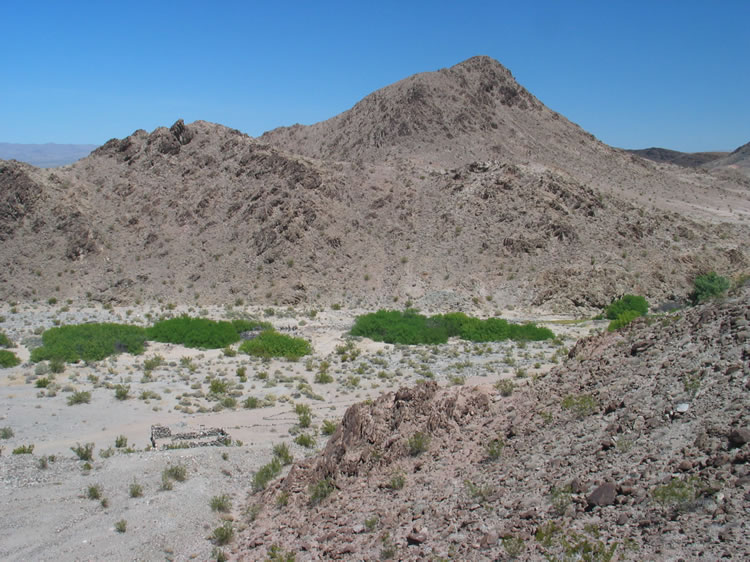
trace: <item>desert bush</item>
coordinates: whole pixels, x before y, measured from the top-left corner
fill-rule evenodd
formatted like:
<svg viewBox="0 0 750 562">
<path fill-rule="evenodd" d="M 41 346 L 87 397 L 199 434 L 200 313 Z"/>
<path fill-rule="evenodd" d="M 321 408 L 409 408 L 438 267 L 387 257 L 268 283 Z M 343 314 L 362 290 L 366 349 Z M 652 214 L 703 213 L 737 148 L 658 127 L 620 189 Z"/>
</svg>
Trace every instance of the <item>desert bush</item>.
<svg viewBox="0 0 750 562">
<path fill-rule="evenodd" d="M 212 539 L 214 543 L 220 546 L 228 544 L 233 539 L 234 535 L 234 531 L 232 525 L 230 521 L 225 521 L 222 525 L 214 529 L 212 535 Z"/>
<path fill-rule="evenodd" d="M 331 435 L 335 432 L 339 425 L 335 422 L 327 419 L 322 422 L 321 431 L 322 435 Z"/>
<path fill-rule="evenodd" d="M 129 496 L 132 498 L 142 497 L 143 493 L 143 486 L 135 480 L 129 485 Z"/>
<path fill-rule="evenodd" d="M 500 438 L 496 438 L 490 442 L 487 446 L 487 453 L 490 460 L 495 460 L 499 459 L 503 450 L 505 446 L 504 440 Z"/>
<path fill-rule="evenodd" d="M 713 297 L 720 296 L 729 289 L 730 284 L 728 279 L 713 272 L 699 276 L 694 279 L 694 289 L 689 298 L 694 305 Z"/>
<path fill-rule="evenodd" d="M 511 396 L 515 388 L 515 384 L 512 380 L 508 379 L 503 379 L 496 382 L 495 386 L 502 396 L 506 397 Z"/>
<path fill-rule="evenodd" d="M 530 324 L 521 325 L 511 324 L 501 318 L 491 318 L 484 320 L 470 317 L 462 313 L 452 313 L 427 317 L 419 314 L 415 311 L 408 309 L 404 311 L 384 310 L 358 316 L 350 333 L 355 336 L 361 336 L 388 343 L 412 344 L 434 344 L 445 343 L 451 337 L 458 336 L 462 339 L 477 342 L 501 341 L 509 339 L 525 341 L 529 340 L 533 341 L 549 339 L 555 336 L 549 329 Z"/>
<path fill-rule="evenodd" d="M 267 404 L 261 399 L 253 396 L 250 396 L 245 399 L 243 403 L 243 407 L 247 409 L 253 409 L 263 407 Z"/>
<path fill-rule="evenodd" d="M 321 371 L 316 374 L 314 378 L 314 382 L 320 384 L 325 384 L 332 383 L 334 380 L 333 376 L 326 371 Z"/>
<path fill-rule="evenodd" d="M 130 385 L 125 385 L 119 384 L 115 386 L 115 398 L 118 400 L 123 401 L 129 398 Z"/>
<path fill-rule="evenodd" d="M 103 489 L 100 484 L 96 484 L 87 486 L 86 495 L 87 498 L 93 500 L 98 500 L 102 498 Z"/>
<path fill-rule="evenodd" d="M 212 497 L 210 501 L 210 506 L 212 511 L 216 511 L 220 512 L 225 513 L 230 511 L 232 506 L 231 498 L 225 494 L 220 495 Z"/>
<path fill-rule="evenodd" d="M 293 456 L 289 449 L 288 445 L 285 443 L 281 443 L 273 446 L 273 454 L 276 459 L 284 466 L 291 464 L 293 461 Z"/>
<path fill-rule="evenodd" d="M 411 456 L 417 456 L 428 450 L 430 441 L 430 436 L 422 432 L 416 432 L 408 439 L 407 444 L 408 451 Z"/>
<path fill-rule="evenodd" d="M 34 362 L 49 359 L 56 359 L 68 362 L 87 361 L 97 361 L 120 352 L 139 354 L 143 352 L 146 335 L 145 329 L 137 326 L 111 323 L 92 323 L 86 324 L 55 327 L 46 330 L 42 336 L 42 346 L 32 350 L 30 359 Z"/>
<path fill-rule="evenodd" d="M 309 485 L 310 505 L 317 505 L 330 495 L 334 491 L 334 487 L 330 479 L 326 478 Z"/>
<path fill-rule="evenodd" d="M 91 393 L 87 391 L 75 391 L 68 397 L 67 401 L 68 405 L 75 405 L 79 404 L 90 403 L 91 397 Z"/>
<path fill-rule="evenodd" d="M 393 490 L 400 490 L 404 488 L 406 482 L 406 478 L 403 473 L 399 472 L 392 475 L 387 485 L 387 487 Z"/>
<path fill-rule="evenodd" d="M 8 426 L 7 426 L 0 428 L 0 438 L 5 439 L 9 439 L 13 437 L 14 436 L 14 432 L 12 428 Z"/>
<path fill-rule="evenodd" d="M 294 441 L 299 445 L 306 448 L 311 448 L 315 447 L 316 443 L 315 437 L 309 434 L 303 433 L 295 437 Z"/>
<path fill-rule="evenodd" d="M 171 465 L 164 469 L 163 474 L 167 476 L 167 478 L 174 480 L 178 482 L 184 482 L 187 478 L 187 472 L 186 468 L 182 465 Z"/>
<path fill-rule="evenodd" d="M 303 339 L 290 336 L 271 330 L 265 330 L 259 334 L 256 338 L 243 342 L 240 346 L 239 350 L 250 355 L 267 358 L 274 357 L 283 357 L 290 360 L 296 360 L 305 355 L 312 353 L 312 348 L 309 342 Z"/>
<path fill-rule="evenodd" d="M 701 490 L 698 479 L 693 477 L 685 480 L 674 478 L 668 483 L 653 489 L 651 495 L 656 502 L 665 507 L 675 507 L 679 509 L 683 509 L 690 505 L 698 496 Z"/>
<path fill-rule="evenodd" d="M 24 445 L 17 447 L 12 450 L 12 454 L 14 455 L 29 454 L 33 454 L 33 451 L 35 446 L 32 444 L 28 445 Z"/>
<path fill-rule="evenodd" d="M 184 315 L 180 317 L 159 321 L 145 331 L 150 340 L 168 343 L 182 344 L 188 347 L 214 349 L 223 348 L 240 340 L 239 332 L 235 324 L 242 321 L 237 320 L 233 322 L 221 321 L 215 321 L 204 318 L 197 318 Z"/>
<path fill-rule="evenodd" d="M 262 491 L 272 479 L 276 477 L 281 471 L 282 466 L 281 462 L 278 458 L 274 458 L 271 462 L 261 467 L 253 476 L 252 487 L 255 492 Z"/>
<path fill-rule="evenodd" d="M 550 492 L 550 502 L 555 512 L 558 516 L 562 516 L 572 502 L 572 492 L 569 486 L 559 488 L 553 487 Z"/>
<path fill-rule="evenodd" d="M 312 418 L 312 413 L 311 409 L 308 405 L 302 404 L 297 404 L 295 407 L 295 412 L 298 416 L 298 420 L 300 428 L 309 428 L 311 424 Z"/>
<path fill-rule="evenodd" d="M 115 447 L 118 448 L 123 448 L 127 447 L 128 440 L 126 436 L 122 435 L 120 435 L 116 437 L 115 443 Z"/>
<path fill-rule="evenodd" d="M 623 313 L 627 311 L 637 311 L 639 316 L 647 315 L 649 307 L 648 303 L 644 297 L 629 294 L 625 294 L 621 298 L 614 301 L 605 308 L 604 314 L 607 319 L 611 320 L 615 320 Z"/>
<path fill-rule="evenodd" d="M 47 388 L 53 381 L 47 377 L 43 377 L 38 379 L 35 382 L 35 387 L 38 388 Z"/>
<path fill-rule="evenodd" d="M 0 352 L 0 368 L 8 368 L 16 366 L 20 364 L 21 360 L 12 352 L 2 349 Z"/>
<path fill-rule="evenodd" d="M 468 479 L 464 481 L 469 497 L 478 501 L 484 503 L 496 492 L 493 486 L 489 484 L 476 484 Z"/>
<path fill-rule="evenodd" d="M 85 461 L 89 461 L 93 459 L 94 443 L 87 443 L 83 445 L 77 443 L 75 447 L 71 447 L 71 450 L 75 453 L 79 460 Z"/>
<path fill-rule="evenodd" d="M 164 358 L 159 355 L 155 355 L 154 357 L 148 358 L 144 360 L 143 367 L 146 372 L 149 372 L 157 368 L 164 363 Z"/>
<path fill-rule="evenodd" d="M 127 521 L 123 519 L 122 519 L 118 521 L 114 524 L 114 526 L 115 530 L 119 533 L 125 533 L 127 529 Z"/>
<path fill-rule="evenodd" d="M 4 332 L 0 331 L 0 347 L 5 348 L 10 348 L 15 347 L 13 343 L 7 336 Z"/>
<path fill-rule="evenodd" d="M 58 357 L 54 357 L 49 360 L 48 369 L 54 374 L 62 374 L 65 370 L 65 362 Z"/>
<path fill-rule="evenodd" d="M 225 394 L 228 389 L 228 385 L 226 381 L 216 378 L 211 379 L 209 386 L 209 392 L 216 395 Z"/>
<path fill-rule="evenodd" d="M 595 398 L 587 393 L 582 395 L 567 395 L 563 400 L 561 404 L 562 408 L 566 410 L 571 410 L 579 420 L 594 413 L 597 409 L 597 404 Z"/>
<path fill-rule="evenodd" d="M 642 315 L 638 311 L 632 310 L 628 310 L 623 312 L 615 319 L 610 322 L 607 329 L 611 332 L 615 331 L 629 324 L 634 320 Z"/>
</svg>

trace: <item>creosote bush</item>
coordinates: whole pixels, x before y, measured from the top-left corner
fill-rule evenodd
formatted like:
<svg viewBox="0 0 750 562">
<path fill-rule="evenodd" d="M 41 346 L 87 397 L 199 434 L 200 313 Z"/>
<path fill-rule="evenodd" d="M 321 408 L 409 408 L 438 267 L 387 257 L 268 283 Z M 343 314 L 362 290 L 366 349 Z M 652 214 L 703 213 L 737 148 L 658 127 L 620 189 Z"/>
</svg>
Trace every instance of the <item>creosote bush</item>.
<svg viewBox="0 0 750 562">
<path fill-rule="evenodd" d="M 157 322 L 146 330 L 147 335 L 150 340 L 168 343 L 182 344 L 188 347 L 213 349 L 224 348 L 240 340 L 240 333 L 254 327 L 253 322 L 242 320 L 235 320 L 231 322 L 223 321 L 215 321 L 204 318 L 196 318 L 184 315 L 179 317 Z"/>
<path fill-rule="evenodd" d="M 690 296 L 691 303 L 696 305 L 710 298 L 721 295 L 729 289 L 730 284 L 728 279 L 713 272 L 699 276 L 694 279 L 694 289 Z"/>
</svg>

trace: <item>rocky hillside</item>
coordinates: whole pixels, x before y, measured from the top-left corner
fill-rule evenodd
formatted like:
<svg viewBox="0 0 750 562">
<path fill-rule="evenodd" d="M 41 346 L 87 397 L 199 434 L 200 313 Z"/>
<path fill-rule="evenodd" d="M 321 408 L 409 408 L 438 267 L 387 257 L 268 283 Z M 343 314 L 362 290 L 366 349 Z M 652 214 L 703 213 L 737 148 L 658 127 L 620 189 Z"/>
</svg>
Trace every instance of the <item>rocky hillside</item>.
<svg viewBox="0 0 750 562">
<path fill-rule="evenodd" d="M 545 558 L 606 560 L 612 551 L 619 560 L 747 559 L 750 554 L 750 527 L 746 514 L 750 506 L 750 306 L 750 286 L 730 298 L 666 316 L 638 320 L 622 331 L 590 337 L 577 343 L 565 363 L 540 379 L 516 381 L 515 388 L 471 387 L 440 388 L 431 382 L 383 395 L 373 403 L 351 406 L 322 454 L 294 465 L 288 475 L 248 501 L 255 518 L 237 540 L 232 553 L 240 558 L 261 559 L 274 548 L 297 554 L 297 559 L 427 560 L 432 557 L 468 560 L 498 560 L 513 555 L 528 561 Z"/>
<path fill-rule="evenodd" d="M 346 113 L 318 125 L 274 131 L 257 140 L 220 125 L 199 121 L 113 139 L 76 164 L 61 169 L 43 170 L 16 162 L 0 162 L 0 299 L 91 299 L 124 303 L 157 300 L 188 303 L 224 303 L 239 299 L 261 303 L 326 305 L 334 302 L 371 307 L 410 302 L 428 308 L 480 307 L 489 312 L 516 306 L 559 312 L 600 307 L 624 292 L 639 292 L 658 302 L 685 296 L 695 275 L 714 269 L 726 274 L 746 271 L 750 181 L 664 168 L 602 144 L 534 98 L 496 61 L 480 56 L 445 70 L 415 76 L 376 92 Z"/>
<path fill-rule="evenodd" d="M 646 159 L 661 163 L 669 163 L 681 166 L 693 168 L 702 167 L 727 155 L 727 152 L 708 152 L 688 153 L 661 148 L 653 147 L 645 149 L 630 149 L 626 151 Z"/>
</svg>

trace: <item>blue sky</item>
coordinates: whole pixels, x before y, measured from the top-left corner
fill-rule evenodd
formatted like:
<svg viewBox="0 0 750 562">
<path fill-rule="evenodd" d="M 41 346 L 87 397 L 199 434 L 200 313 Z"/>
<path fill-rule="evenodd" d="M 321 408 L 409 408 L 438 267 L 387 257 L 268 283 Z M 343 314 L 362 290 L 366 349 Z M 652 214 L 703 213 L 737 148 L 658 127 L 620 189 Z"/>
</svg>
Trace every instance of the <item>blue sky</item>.
<svg viewBox="0 0 750 562">
<path fill-rule="evenodd" d="M 255 136 L 278 126 L 321 121 L 345 110 L 372 91 L 415 73 L 447 67 L 478 54 L 490 55 L 510 69 L 518 81 L 542 101 L 609 144 L 628 148 L 658 146 L 687 151 L 730 150 L 750 140 L 750 1 L 628 0 L 513 2 L 390 2 L 252 2 L 165 2 L 44 2 L 5 0 L 2 11 L 3 32 L 0 36 L 0 142 L 37 143 L 95 143 L 172 123 L 179 118 L 217 122 Z"/>
</svg>

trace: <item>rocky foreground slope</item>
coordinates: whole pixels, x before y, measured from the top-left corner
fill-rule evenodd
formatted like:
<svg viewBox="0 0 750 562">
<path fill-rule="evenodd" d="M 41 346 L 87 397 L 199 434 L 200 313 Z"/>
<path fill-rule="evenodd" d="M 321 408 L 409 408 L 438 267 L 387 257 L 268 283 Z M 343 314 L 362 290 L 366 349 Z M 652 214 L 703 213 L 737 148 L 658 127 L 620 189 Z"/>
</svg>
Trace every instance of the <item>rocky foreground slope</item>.
<svg viewBox="0 0 750 562">
<path fill-rule="evenodd" d="M 437 387 L 433 382 L 385 394 L 374 402 L 352 406 L 322 454 L 294 465 L 287 476 L 250 500 L 250 512 L 257 515 L 230 550 L 239 559 L 261 559 L 269 552 L 295 552 L 298 560 L 342 559 L 461 560 L 534 559 L 617 559 L 648 560 L 747 559 L 750 555 L 750 465 L 750 287 L 745 287 L 732 297 L 667 316 L 640 319 L 622 331 L 581 339 L 564 364 L 536 381 L 520 381 L 508 397 L 493 387 Z M 419 433 L 430 438 L 414 441 Z"/>
</svg>

